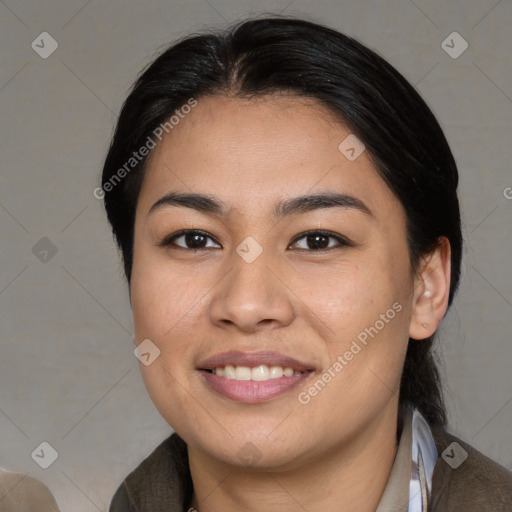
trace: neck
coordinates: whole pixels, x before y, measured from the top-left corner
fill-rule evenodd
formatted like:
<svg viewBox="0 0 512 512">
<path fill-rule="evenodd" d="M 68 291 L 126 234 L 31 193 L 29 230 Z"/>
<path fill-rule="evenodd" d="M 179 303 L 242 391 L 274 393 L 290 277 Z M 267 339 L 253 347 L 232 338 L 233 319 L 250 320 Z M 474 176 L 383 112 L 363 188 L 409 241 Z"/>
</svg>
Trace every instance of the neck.
<svg viewBox="0 0 512 512">
<path fill-rule="evenodd" d="M 331 448 L 328 453 L 318 453 L 307 461 L 294 459 L 293 468 L 242 468 L 225 464 L 194 448 L 188 447 L 189 461 L 194 490 L 190 506 L 195 511 L 204 512 L 244 510 L 250 512 L 270 512 L 316 510 L 327 512 L 375 512 L 388 480 L 397 450 L 397 407 L 388 409 L 349 440 Z"/>
</svg>

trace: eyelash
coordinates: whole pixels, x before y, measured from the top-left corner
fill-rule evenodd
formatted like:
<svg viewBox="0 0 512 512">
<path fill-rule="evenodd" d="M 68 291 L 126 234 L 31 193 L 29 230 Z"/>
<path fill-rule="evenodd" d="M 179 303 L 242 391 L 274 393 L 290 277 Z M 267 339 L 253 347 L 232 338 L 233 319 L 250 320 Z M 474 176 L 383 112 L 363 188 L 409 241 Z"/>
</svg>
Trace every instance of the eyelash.
<svg viewBox="0 0 512 512">
<path fill-rule="evenodd" d="M 290 244 L 291 245 L 304 238 L 314 235 L 318 235 L 334 239 L 338 242 L 338 247 L 329 247 L 321 249 L 298 249 L 309 252 L 323 252 L 342 247 L 352 247 L 355 245 L 350 240 L 343 236 L 329 231 L 321 230 L 309 230 L 311 231 L 304 232 L 294 238 Z M 162 247 L 176 246 L 174 248 L 190 251 L 198 251 L 211 249 L 206 247 L 198 248 L 189 248 L 178 246 L 173 242 L 177 239 L 188 234 L 194 234 L 203 236 L 212 240 L 216 243 L 220 245 L 218 241 L 208 233 L 197 229 L 184 229 L 167 236 L 157 243 L 157 246 Z"/>
</svg>

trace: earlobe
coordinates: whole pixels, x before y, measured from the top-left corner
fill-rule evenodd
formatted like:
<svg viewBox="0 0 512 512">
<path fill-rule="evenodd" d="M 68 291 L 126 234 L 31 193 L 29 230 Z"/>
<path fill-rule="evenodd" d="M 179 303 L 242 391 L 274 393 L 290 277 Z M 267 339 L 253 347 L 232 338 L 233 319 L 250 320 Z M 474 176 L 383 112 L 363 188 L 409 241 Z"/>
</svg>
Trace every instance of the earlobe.
<svg viewBox="0 0 512 512">
<path fill-rule="evenodd" d="M 409 337 L 418 340 L 426 339 L 434 334 L 447 310 L 450 287 L 451 263 L 451 256 L 450 243 L 446 237 L 441 237 L 435 249 L 423 259 L 421 268 L 415 280 Z"/>
</svg>

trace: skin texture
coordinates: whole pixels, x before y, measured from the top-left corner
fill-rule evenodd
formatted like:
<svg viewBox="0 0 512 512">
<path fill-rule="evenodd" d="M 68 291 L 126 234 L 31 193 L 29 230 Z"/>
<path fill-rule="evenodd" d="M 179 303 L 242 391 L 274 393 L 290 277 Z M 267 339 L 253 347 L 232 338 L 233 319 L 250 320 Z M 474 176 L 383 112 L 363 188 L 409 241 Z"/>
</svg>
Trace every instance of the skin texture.
<svg viewBox="0 0 512 512">
<path fill-rule="evenodd" d="M 131 292 L 136 344 L 149 337 L 162 354 L 149 366 L 140 365 L 147 391 L 162 416 L 187 443 L 195 493 L 190 505 L 201 512 L 224 510 L 272 511 L 374 511 L 384 490 L 395 457 L 399 384 L 409 336 L 419 340 L 433 334 L 446 311 L 450 276 L 448 243 L 444 242 L 422 262 L 417 273 L 412 272 L 407 245 L 405 211 L 378 173 L 366 151 L 350 162 L 337 147 L 351 132 L 315 101 L 282 94 L 252 100 L 221 96 L 200 98 L 196 107 L 153 149 L 137 205 Z M 297 388 L 260 404 L 238 403 L 212 391 L 197 370 L 198 362 L 217 353 L 232 350 L 273 350 L 309 363 L 316 371 Z M 295 214 L 276 222 L 271 216 L 275 201 L 295 196 L 329 191 L 349 194 L 364 202 L 371 212 L 371 216 L 354 208 L 327 208 Z M 403 307 L 307 405 L 298 401 L 299 392 L 307 390 L 347 350 L 360 333 L 374 324 L 397 302 Z M 227 203 L 230 214 L 222 219 L 186 207 L 164 206 L 147 215 L 152 205 L 169 191 L 207 193 Z M 205 249 L 191 250 L 183 237 L 173 240 L 178 245 L 157 246 L 162 239 L 182 229 L 201 229 L 213 238 L 199 239 Z M 333 238 L 326 239 L 322 250 L 299 234 L 320 228 L 348 238 L 353 245 L 341 245 Z M 235 250 L 250 235 L 264 250 L 256 260 L 248 264 Z M 249 466 L 237 454 L 248 441 L 257 447 L 261 458 Z"/>
</svg>

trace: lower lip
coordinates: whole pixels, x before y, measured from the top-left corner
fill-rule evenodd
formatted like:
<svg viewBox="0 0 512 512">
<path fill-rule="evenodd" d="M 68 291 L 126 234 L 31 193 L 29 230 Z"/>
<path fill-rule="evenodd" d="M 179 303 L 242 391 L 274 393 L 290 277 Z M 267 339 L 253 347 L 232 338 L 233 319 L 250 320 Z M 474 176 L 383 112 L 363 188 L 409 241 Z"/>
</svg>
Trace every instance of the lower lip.
<svg viewBox="0 0 512 512">
<path fill-rule="evenodd" d="M 247 403 L 259 403 L 269 400 L 285 393 L 296 387 L 311 375 L 312 371 L 306 371 L 298 375 L 287 377 L 282 377 L 265 381 L 244 380 L 244 381 L 222 377 L 204 370 L 198 370 L 209 386 L 218 393 L 232 400 Z"/>
</svg>

